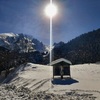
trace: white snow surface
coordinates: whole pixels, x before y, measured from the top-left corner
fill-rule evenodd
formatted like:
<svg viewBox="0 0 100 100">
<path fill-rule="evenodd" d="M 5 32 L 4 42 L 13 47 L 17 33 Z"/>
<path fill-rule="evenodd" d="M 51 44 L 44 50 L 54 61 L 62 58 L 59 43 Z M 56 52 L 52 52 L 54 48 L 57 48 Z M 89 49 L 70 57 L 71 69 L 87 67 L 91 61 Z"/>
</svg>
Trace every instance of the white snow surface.
<svg viewBox="0 0 100 100">
<path fill-rule="evenodd" d="M 100 100 L 100 64 L 91 64 L 75 65 L 71 65 L 71 78 L 77 82 L 72 82 L 72 84 L 53 84 L 52 81 L 52 75 L 53 73 L 52 66 L 41 65 L 29 63 L 25 64 L 27 65 L 22 65 L 17 68 L 14 72 L 10 74 L 6 80 L 3 82 L 8 82 L 8 84 L 13 84 L 18 88 L 23 86 L 24 87 L 29 89 L 34 92 L 46 91 L 48 93 L 58 94 L 66 97 L 66 98 L 68 97 L 71 99 L 64 99 L 64 98 L 61 100 Z M 72 79 L 66 79 L 66 81 L 70 81 Z M 82 99 L 76 99 L 74 98 L 78 98 L 77 97 Z M 55 100 L 57 99 L 52 99 Z M 60 100 L 59 98 L 58 100 Z M 67 94 L 67 97 L 66 96 Z"/>
</svg>

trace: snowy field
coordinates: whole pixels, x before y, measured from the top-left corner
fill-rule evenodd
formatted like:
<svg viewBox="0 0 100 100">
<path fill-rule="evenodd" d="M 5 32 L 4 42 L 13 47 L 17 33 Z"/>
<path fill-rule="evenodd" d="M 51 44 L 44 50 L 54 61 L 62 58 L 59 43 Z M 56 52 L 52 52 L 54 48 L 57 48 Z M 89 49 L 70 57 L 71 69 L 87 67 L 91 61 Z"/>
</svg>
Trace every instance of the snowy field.
<svg viewBox="0 0 100 100">
<path fill-rule="evenodd" d="M 71 78 L 63 80 L 58 79 L 52 80 L 52 66 L 39 65 L 35 64 L 28 63 L 27 65 L 23 65 L 19 67 L 4 80 L 2 85 L 0 87 L 0 100 L 100 100 L 100 65 L 98 64 L 90 64 L 76 65 L 72 65 L 71 68 Z M 3 84 L 6 83 L 8 84 Z"/>
</svg>

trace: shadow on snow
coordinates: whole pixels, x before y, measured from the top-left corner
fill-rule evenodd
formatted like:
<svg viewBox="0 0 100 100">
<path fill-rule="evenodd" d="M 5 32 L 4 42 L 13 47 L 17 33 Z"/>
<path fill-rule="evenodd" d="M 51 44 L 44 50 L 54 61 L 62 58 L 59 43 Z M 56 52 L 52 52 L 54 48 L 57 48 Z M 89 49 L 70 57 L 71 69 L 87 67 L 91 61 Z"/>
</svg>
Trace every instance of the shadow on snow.
<svg viewBox="0 0 100 100">
<path fill-rule="evenodd" d="M 72 78 L 67 78 L 63 79 L 57 78 L 52 80 L 52 84 L 57 85 L 70 85 L 75 83 L 79 83 L 80 82 Z"/>
</svg>

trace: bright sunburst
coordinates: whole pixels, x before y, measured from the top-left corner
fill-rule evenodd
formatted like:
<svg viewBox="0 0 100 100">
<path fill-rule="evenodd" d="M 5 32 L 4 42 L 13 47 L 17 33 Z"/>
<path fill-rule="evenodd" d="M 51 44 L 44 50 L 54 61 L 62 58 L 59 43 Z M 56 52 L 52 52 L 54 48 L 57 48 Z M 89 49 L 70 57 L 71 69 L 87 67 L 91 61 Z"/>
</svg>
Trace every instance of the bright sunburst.
<svg viewBox="0 0 100 100">
<path fill-rule="evenodd" d="M 45 11 L 45 13 L 47 16 L 52 18 L 53 17 L 57 14 L 57 9 L 56 5 L 55 5 L 51 3 L 50 4 L 46 6 Z"/>
</svg>

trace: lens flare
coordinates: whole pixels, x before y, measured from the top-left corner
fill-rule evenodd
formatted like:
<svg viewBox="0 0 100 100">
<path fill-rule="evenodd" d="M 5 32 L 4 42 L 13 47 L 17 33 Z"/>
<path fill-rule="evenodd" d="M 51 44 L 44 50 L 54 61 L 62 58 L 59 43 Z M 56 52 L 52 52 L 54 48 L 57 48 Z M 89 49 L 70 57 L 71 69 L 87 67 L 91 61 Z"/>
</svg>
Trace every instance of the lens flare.
<svg viewBox="0 0 100 100">
<path fill-rule="evenodd" d="M 57 14 L 58 10 L 56 6 L 56 4 L 55 6 L 52 2 L 52 0 L 50 0 L 50 4 L 49 4 L 46 6 L 44 12 L 45 10 L 46 17 L 47 15 L 50 19 L 50 64 L 52 62 L 53 58 L 52 54 L 53 44 L 53 34 L 52 29 L 53 31 L 52 26 L 52 21 L 53 17 Z"/>
</svg>

